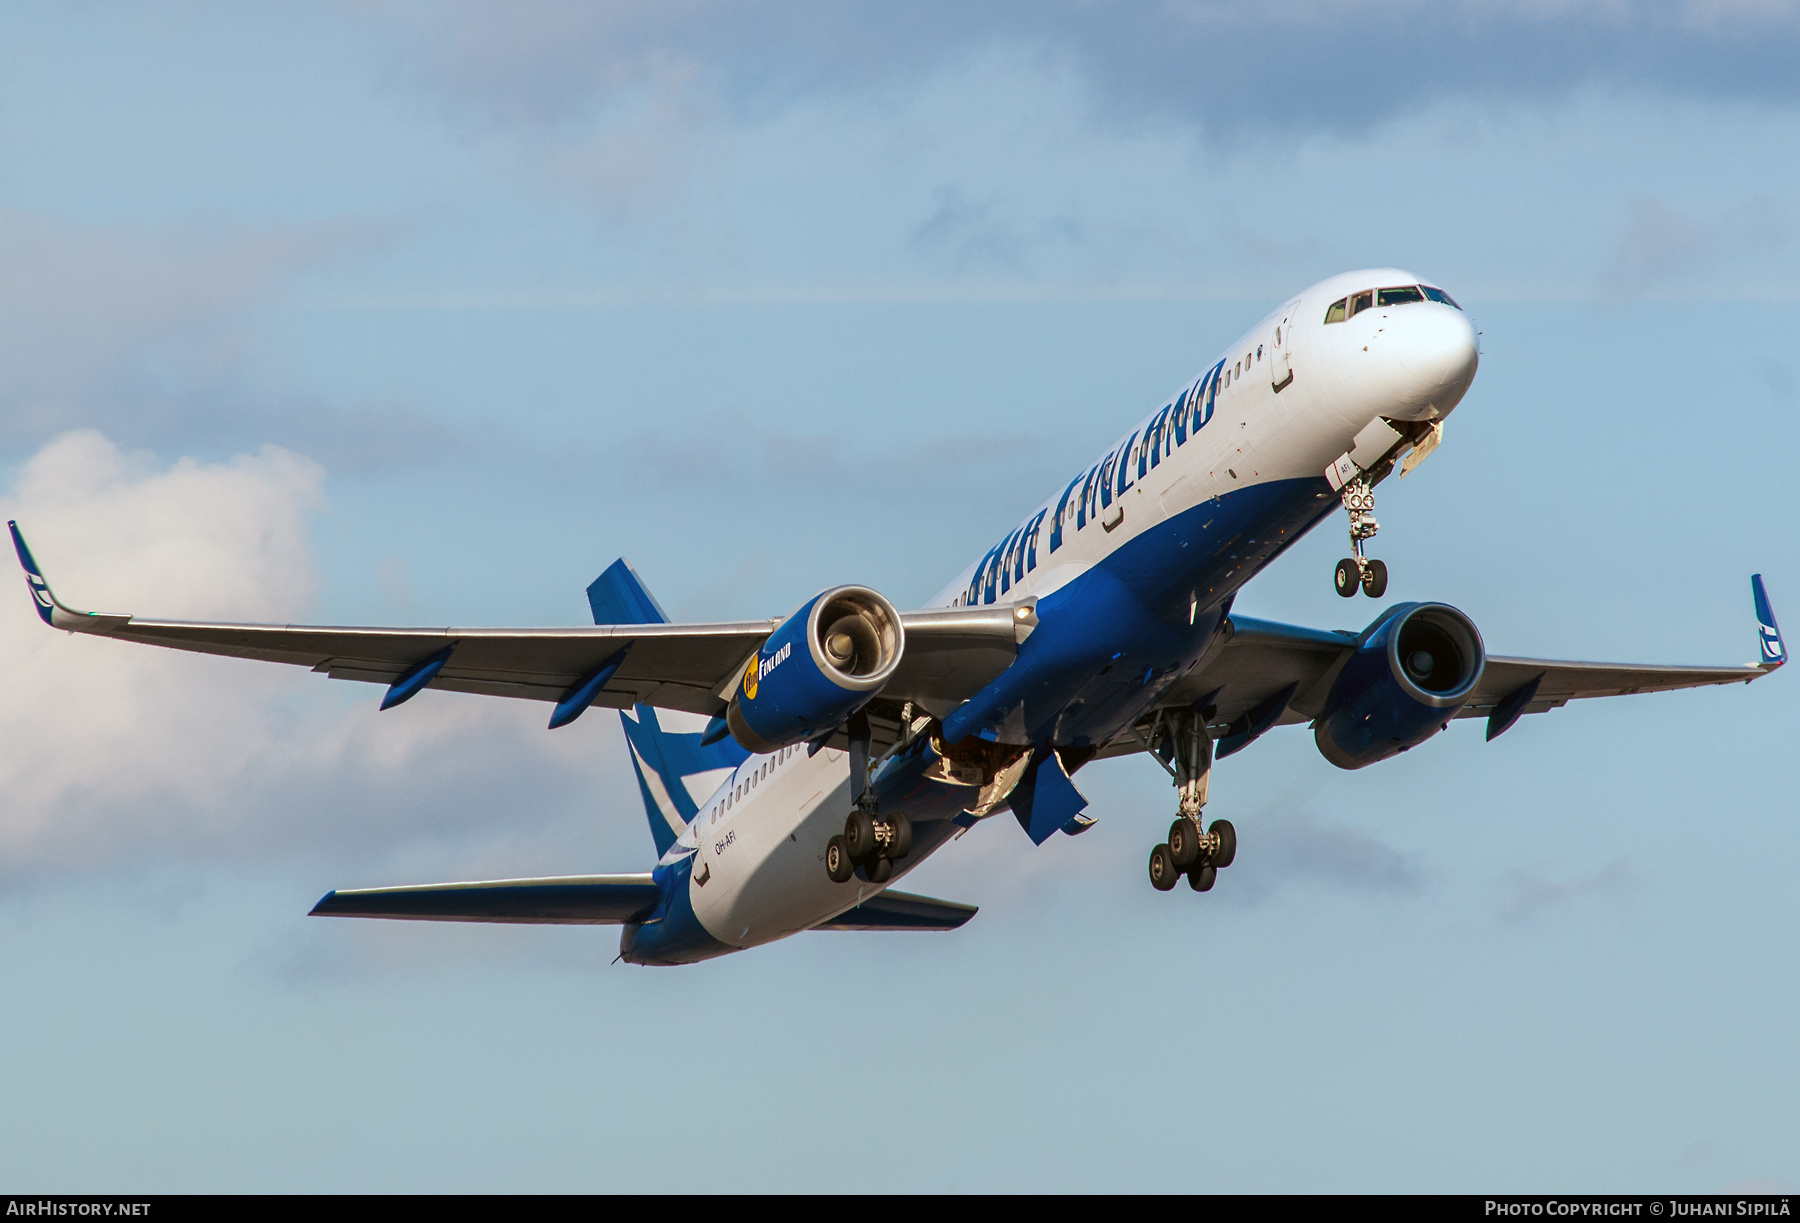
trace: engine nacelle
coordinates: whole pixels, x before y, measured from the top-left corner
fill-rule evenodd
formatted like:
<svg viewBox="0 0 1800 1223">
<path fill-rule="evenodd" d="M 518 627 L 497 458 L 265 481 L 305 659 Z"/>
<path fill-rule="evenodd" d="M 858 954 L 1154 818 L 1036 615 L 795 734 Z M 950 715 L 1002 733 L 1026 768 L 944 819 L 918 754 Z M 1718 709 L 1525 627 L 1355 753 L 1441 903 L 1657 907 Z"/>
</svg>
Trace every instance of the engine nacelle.
<svg viewBox="0 0 1800 1223">
<path fill-rule="evenodd" d="M 749 751 L 763 753 L 818 737 L 838 727 L 883 687 L 899 665 L 904 649 L 904 630 L 898 611 L 884 597 L 867 587 L 845 586 L 824 591 L 799 608 L 770 635 L 746 669 L 727 709 L 727 724 L 734 739 Z"/>
<path fill-rule="evenodd" d="M 1418 744 L 1440 731 L 1466 704 L 1479 681 L 1485 664 L 1485 650 L 1478 629 L 1462 612 L 1445 604 L 1403 605 L 1382 622 L 1342 668 L 1315 726 L 1315 741 L 1323 757 L 1340 768 L 1355 769 L 1383 760 Z"/>
</svg>

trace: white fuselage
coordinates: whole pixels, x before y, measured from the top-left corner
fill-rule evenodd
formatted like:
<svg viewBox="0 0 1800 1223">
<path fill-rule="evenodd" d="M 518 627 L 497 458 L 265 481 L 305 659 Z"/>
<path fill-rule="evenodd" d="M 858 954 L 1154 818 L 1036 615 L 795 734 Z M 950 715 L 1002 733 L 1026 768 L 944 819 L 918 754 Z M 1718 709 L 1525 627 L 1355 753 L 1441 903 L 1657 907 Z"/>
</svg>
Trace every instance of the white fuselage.
<svg viewBox="0 0 1800 1223">
<path fill-rule="evenodd" d="M 1219 603 L 1336 503 L 1321 475 L 1371 422 L 1442 419 L 1467 391 L 1477 362 L 1475 333 L 1459 308 L 1433 300 L 1366 308 L 1340 322 L 1324 322 L 1330 304 L 1366 290 L 1422 284 L 1417 277 L 1394 268 L 1348 273 L 1314 285 L 1259 321 L 1202 374 L 1142 420 L 1029 514 L 982 559 L 968 566 L 927 605 L 935 607 L 1040 599 L 1079 581 L 1115 553 L 1207 503 L 1222 505 L 1235 493 L 1285 481 L 1319 510 L 1295 527 L 1272 523 L 1263 539 L 1254 523 L 1234 525 L 1209 569 L 1194 556 L 1192 607 Z M 882 890 L 882 884 L 831 882 L 823 864 L 827 839 L 842 832 L 851 803 L 847 757 L 830 749 L 810 755 L 803 745 L 748 759 L 719 786 L 661 861 L 666 868 L 689 860 L 688 897 L 695 917 L 724 951 L 765 943 L 817 925 Z M 1172 409 L 1199 386 L 1210 397 L 1209 413 L 1199 428 L 1178 438 Z M 901 875 L 948 838 L 941 837 L 896 865 Z"/>
</svg>

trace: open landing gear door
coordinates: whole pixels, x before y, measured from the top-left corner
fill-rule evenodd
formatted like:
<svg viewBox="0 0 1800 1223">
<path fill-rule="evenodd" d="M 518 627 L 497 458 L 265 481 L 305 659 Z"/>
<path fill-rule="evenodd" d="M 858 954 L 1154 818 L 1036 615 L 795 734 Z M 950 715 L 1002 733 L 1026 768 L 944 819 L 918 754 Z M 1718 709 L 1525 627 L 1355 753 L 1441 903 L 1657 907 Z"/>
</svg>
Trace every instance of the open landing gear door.
<svg viewBox="0 0 1800 1223">
<path fill-rule="evenodd" d="M 1010 796 L 1009 803 L 1016 817 L 1034 844 L 1041 844 L 1060 829 L 1076 836 L 1094 822 L 1080 817 L 1088 803 L 1075 787 L 1055 750 L 1047 748 L 1038 751 Z"/>
</svg>

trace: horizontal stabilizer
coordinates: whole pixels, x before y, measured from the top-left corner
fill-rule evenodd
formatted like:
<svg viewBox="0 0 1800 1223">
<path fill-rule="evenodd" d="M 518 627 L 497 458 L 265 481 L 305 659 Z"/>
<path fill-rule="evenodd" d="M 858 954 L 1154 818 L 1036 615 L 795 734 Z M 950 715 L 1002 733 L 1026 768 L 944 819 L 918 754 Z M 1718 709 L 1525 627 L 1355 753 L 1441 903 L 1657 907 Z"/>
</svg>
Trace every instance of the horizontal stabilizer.
<svg viewBox="0 0 1800 1223">
<path fill-rule="evenodd" d="M 978 907 L 896 891 L 886 891 L 835 917 L 811 928 L 817 930 L 948 930 L 960 927 L 977 913 Z"/>
<path fill-rule="evenodd" d="M 329 892 L 311 911 L 311 915 L 422 920 L 543 924 L 621 924 L 639 914 L 654 910 L 661 892 L 649 873 L 635 874 L 571 876 L 403 886 Z"/>
</svg>

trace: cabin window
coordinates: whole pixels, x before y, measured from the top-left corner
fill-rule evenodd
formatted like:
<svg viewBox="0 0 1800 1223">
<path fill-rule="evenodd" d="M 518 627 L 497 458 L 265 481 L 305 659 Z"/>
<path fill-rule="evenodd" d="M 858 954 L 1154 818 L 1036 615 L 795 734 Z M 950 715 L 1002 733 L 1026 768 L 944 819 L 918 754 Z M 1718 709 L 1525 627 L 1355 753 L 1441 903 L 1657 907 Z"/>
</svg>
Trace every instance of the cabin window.
<svg viewBox="0 0 1800 1223">
<path fill-rule="evenodd" d="M 1420 286 L 1421 291 L 1428 300 L 1448 305 L 1459 310 L 1462 308 L 1446 293 L 1440 289 L 1429 286 Z"/>
<path fill-rule="evenodd" d="M 1362 311 L 1372 307 L 1373 301 L 1373 291 L 1365 291 L 1351 296 L 1350 301 L 1349 315 L 1353 317 Z"/>
<path fill-rule="evenodd" d="M 1346 311 L 1347 299 L 1340 299 L 1328 308 L 1324 321 L 1327 324 L 1335 323 L 1344 321 L 1347 316 Z"/>
<path fill-rule="evenodd" d="M 1261 361 L 1263 354 L 1263 346 L 1258 346 L 1256 353 L 1256 359 Z"/>
<path fill-rule="evenodd" d="M 1425 299 L 1418 286 L 1401 286 L 1379 289 L 1377 297 L 1377 304 L 1384 307 L 1420 302 Z"/>
</svg>

